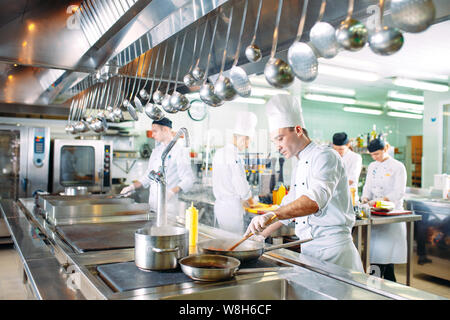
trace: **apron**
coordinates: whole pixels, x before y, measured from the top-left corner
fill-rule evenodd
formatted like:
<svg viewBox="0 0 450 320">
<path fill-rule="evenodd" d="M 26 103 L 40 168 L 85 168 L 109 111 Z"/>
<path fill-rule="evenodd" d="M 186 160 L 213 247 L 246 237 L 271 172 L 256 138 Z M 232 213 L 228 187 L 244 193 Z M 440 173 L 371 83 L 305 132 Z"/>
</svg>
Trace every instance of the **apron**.
<svg viewBox="0 0 450 320">
<path fill-rule="evenodd" d="M 375 264 L 402 264 L 406 263 L 407 253 L 406 230 L 406 223 L 401 221 L 400 223 L 396 223 L 380 225 L 373 225 L 371 229 L 370 249 L 370 263 Z M 394 178 L 393 168 L 390 166 L 382 165 L 367 173 L 372 175 L 372 192 L 374 199 L 382 198 L 387 194 L 389 187 L 393 185 L 392 179 Z M 395 210 L 402 209 L 401 201 L 400 203 L 396 203 Z"/>
<path fill-rule="evenodd" d="M 218 223 L 220 229 L 221 229 L 241 235 L 245 231 L 243 230 L 244 224 L 244 216 L 245 212 L 240 198 L 230 198 L 226 199 L 216 199 L 214 206 L 214 213 Z"/>
<path fill-rule="evenodd" d="M 330 262 L 345 268 L 357 271 L 364 272 L 360 256 L 354 244 L 350 233 L 338 232 L 334 234 L 316 238 L 312 235 L 312 227 L 309 222 L 311 215 L 295 218 L 295 233 L 301 240 L 309 238 L 315 239 L 301 245 L 301 253 L 313 257 L 322 261 Z M 295 182 L 294 186 L 295 194 L 295 198 L 299 198 L 308 189 L 309 181 L 311 178 L 311 157 L 307 156 L 299 160 L 295 176 Z M 326 227 L 330 230 L 332 227 Z M 325 215 L 324 219 L 328 218 Z"/>
</svg>

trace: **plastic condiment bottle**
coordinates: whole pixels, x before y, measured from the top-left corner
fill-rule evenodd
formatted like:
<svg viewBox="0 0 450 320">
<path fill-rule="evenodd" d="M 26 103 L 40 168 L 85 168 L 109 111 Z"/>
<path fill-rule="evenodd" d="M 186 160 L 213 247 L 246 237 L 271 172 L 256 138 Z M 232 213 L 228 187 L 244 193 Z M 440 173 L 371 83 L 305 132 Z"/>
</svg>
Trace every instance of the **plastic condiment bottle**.
<svg viewBox="0 0 450 320">
<path fill-rule="evenodd" d="M 278 190 L 277 201 L 276 205 L 280 205 L 283 198 L 286 194 L 286 189 L 284 185 L 282 183 Z"/>
<path fill-rule="evenodd" d="M 355 198 L 356 190 L 353 186 L 352 188 L 350 188 L 352 200 L 352 205 L 355 206 Z"/>
<path fill-rule="evenodd" d="M 198 210 L 193 206 L 193 202 L 191 202 L 191 206 L 186 210 L 185 223 L 186 229 L 190 230 L 189 231 L 189 254 L 197 253 L 196 252 L 196 246 L 198 239 Z"/>
</svg>

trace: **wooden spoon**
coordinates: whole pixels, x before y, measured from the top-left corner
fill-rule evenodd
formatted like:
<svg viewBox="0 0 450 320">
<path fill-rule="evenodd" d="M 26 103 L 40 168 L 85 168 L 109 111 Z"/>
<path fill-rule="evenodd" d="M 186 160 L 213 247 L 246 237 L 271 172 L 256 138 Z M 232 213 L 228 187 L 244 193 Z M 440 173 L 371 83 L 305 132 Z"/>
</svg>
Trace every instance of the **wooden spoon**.
<svg viewBox="0 0 450 320">
<path fill-rule="evenodd" d="M 246 240 L 250 238 L 250 237 L 254 235 L 251 231 L 249 234 L 245 236 L 235 244 L 231 247 L 226 250 L 228 251 L 232 251 L 242 243 Z M 270 224 L 271 224 L 272 221 L 278 217 L 276 216 L 278 215 L 274 214 L 273 215 L 268 221 L 267 220 L 265 224 L 266 226 Z"/>
</svg>

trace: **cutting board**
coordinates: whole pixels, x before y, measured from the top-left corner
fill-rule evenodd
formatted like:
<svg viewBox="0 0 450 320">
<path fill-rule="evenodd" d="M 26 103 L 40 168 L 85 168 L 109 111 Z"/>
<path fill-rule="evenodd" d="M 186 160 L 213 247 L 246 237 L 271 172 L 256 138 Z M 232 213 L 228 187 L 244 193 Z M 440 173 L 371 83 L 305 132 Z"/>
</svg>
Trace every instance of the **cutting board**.
<svg viewBox="0 0 450 320">
<path fill-rule="evenodd" d="M 401 210 L 400 210 L 382 211 L 371 210 L 371 214 L 375 215 L 388 216 L 403 215 L 407 214 L 411 214 L 412 212 L 413 211 Z"/>
</svg>

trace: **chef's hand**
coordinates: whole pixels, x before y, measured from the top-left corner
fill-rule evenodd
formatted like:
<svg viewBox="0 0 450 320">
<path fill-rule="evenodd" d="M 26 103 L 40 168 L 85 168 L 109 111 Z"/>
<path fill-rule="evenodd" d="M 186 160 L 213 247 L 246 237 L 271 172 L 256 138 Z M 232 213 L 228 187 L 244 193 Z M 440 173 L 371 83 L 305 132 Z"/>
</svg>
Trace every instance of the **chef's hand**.
<svg viewBox="0 0 450 320">
<path fill-rule="evenodd" d="M 369 199 L 365 197 L 361 199 L 361 202 L 364 204 L 369 202 Z"/>
<path fill-rule="evenodd" d="M 134 192 L 136 188 L 135 188 L 134 184 L 131 184 L 131 185 L 122 189 L 120 193 L 121 194 L 134 193 Z"/>
<path fill-rule="evenodd" d="M 259 215 L 253 218 L 250 223 L 244 235 L 245 236 L 247 236 L 251 232 L 254 234 L 258 234 L 264 230 L 267 226 L 278 220 L 279 219 L 275 217 L 273 220 L 271 220 L 275 214 L 271 212 L 265 214 Z"/>
<path fill-rule="evenodd" d="M 258 242 L 265 242 L 265 237 L 261 234 L 257 235 L 253 235 L 247 240 L 250 240 Z"/>
</svg>

